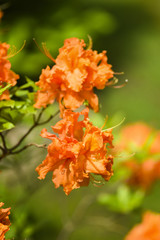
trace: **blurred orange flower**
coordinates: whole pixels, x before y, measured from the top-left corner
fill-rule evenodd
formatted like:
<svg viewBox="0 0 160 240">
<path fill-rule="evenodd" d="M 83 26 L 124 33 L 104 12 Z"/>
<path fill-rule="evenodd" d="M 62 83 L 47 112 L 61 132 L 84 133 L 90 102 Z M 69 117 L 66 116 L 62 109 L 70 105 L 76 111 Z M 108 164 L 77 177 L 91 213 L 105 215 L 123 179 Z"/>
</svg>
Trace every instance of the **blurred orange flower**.
<svg viewBox="0 0 160 240">
<path fill-rule="evenodd" d="M 141 122 L 137 122 L 137 123 L 130 124 L 122 128 L 124 129 L 121 130 L 121 134 L 120 147 L 125 148 L 129 148 L 132 143 L 136 145 L 138 147 L 142 147 L 144 145 L 152 131 L 152 127 L 151 129 L 147 124 Z"/>
<path fill-rule="evenodd" d="M 46 175 L 49 171 L 53 171 L 52 180 L 56 188 L 63 186 L 64 190 L 67 195 L 74 189 L 78 188 L 81 186 L 87 186 L 92 178 L 91 174 L 93 173 L 101 176 L 108 181 L 113 174 L 112 166 L 113 162 L 113 158 L 111 155 L 107 155 L 107 150 L 106 145 L 111 148 L 113 139 L 112 130 L 103 131 L 97 127 L 93 126 L 89 121 L 88 116 L 88 109 L 85 109 L 80 113 L 69 110 L 65 110 L 63 114 L 63 119 L 60 121 L 52 128 L 54 132 L 58 133 L 59 137 L 53 134 L 47 133 L 47 129 L 43 129 L 40 135 L 53 141 L 48 147 L 48 153 L 46 158 L 36 169 L 39 175 L 39 179 L 44 179 Z"/>
<path fill-rule="evenodd" d="M 0 240 L 4 240 L 5 238 L 4 234 L 5 236 L 5 234 L 9 229 L 10 224 L 9 217 L 8 217 L 10 213 L 10 208 L 2 209 L 4 208 L 0 209 Z M 0 206 L 1 208 L 4 204 L 5 203 L 0 202 Z"/>
<path fill-rule="evenodd" d="M 154 139 L 151 145 L 150 152 L 153 154 L 160 153 L 160 131 L 156 132 Z"/>
<path fill-rule="evenodd" d="M 0 43 L 0 87 L 5 87 L 7 83 L 8 84 L 11 84 L 13 87 L 16 83 L 17 79 L 19 79 L 19 75 L 15 74 L 14 72 L 10 70 L 11 66 L 11 63 L 9 62 L 7 53 L 10 46 L 9 44 L 4 43 Z M 6 100 L 10 99 L 9 95 L 9 91 L 7 90 L 3 92 L 1 96 L 0 94 L 0 100 L 6 99 Z"/>
<path fill-rule="evenodd" d="M 36 102 L 34 106 L 37 108 L 46 107 L 47 104 L 53 103 L 55 99 L 60 103 L 61 114 L 66 107 L 73 110 L 81 106 L 86 99 L 89 104 L 94 110 L 96 113 L 98 110 L 98 98 L 96 94 L 94 94 L 93 89 L 95 87 L 99 89 L 103 89 L 107 84 L 108 80 L 113 77 L 113 71 L 111 70 L 111 66 L 107 62 L 106 50 L 99 54 L 97 52 L 90 49 L 85 49 L 86 43 L 85 45 L 84 40 L 80 40 L 77 38 L 71 38 L 65 40 L 63 47 L 59 49 L 59 54 L 55 60 L 49 55 L 49 56 L 56 64 L 50 69 L 49 65 L 43 70 L 38 83 L 37 84 L 40 88 L 36 95 Z M 46 55 L 48 56 L 48 52 L 45 48 Z"/>
<path fill-rule="evenodd" d="M 160 238 L 160 214 L 150 212 L 146 212 L 143 217 L 142 223 L 139 224 L 134 227 L 128 234 L 125 238 L 125 240 L 159 240 Z"/>
<path fill-rule="evenodd" d="M 140 163 L 138 163 L 134 160 L 129 161 L 125 163 L 125 165 L 131 172 L 131 174 L 127 182 L 131 185 L 134 186 L 139 187 L 145 190 L 149 189 L 154 182 L 159 179 L 160 179 L 160 160 L 158 161 L 157 161 L 153 159 L 146 159 L 144 162 Z"/>
<path fill-rule="evenodd" d="M 144 123 L 139 122 L 137 123 L 131 124 L 123 128 L 121 132 L 120 142 L 118 146 L 119 150 L 123 151 L 123 150 L 129 153 L 136 152 L 132 159 L 125 162 L 123 166 L 127 167 L 130 171 L 130 176 L 128 180 L 128 183 L 133 186 L 139 187 L 145 190 L 149 189 L 154 182 L 160 178 L 160 155 L 159 156 L 156 154 L 160 154 L 160 132 L 155 130 Z"/>
</svg>

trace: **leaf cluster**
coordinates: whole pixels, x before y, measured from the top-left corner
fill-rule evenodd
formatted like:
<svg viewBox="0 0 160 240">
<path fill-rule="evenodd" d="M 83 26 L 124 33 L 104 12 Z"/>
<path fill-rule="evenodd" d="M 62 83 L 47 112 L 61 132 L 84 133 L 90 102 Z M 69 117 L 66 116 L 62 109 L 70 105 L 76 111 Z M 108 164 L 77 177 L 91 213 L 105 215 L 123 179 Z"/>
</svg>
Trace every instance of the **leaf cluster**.
<svg viewBox="0 0 160 240">
<path fill-rule="evenodd" d="M 23 85 L 19 87 L 15 86 L 10 91 L 11 99 L 13 100 L 4 100 L 0 101 L 0 132 L 2 132 L 14 128 L 16 123 L 25 116 L 31 114 L 35 114 L 36 112 L 35 108 L 33 107 L 34 101 L 34 91 L 37 90 L 37 87 L 33 81 L 27 77 L 26 78 L 26 83 Z M 0 89 L 0 94 L 2 94 L 6 89 L 10 88 L 10 85 L 8 85 L 3 88 Z"/>
</svg>

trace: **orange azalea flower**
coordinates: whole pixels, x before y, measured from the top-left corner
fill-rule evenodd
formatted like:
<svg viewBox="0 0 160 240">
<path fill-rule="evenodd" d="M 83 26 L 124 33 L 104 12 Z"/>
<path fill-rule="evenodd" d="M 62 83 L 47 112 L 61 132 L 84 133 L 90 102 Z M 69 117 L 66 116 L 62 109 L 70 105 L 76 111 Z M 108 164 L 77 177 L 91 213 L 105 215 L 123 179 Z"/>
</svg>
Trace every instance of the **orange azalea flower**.
<svg viewBox="0 0 160 240">
<path fill-rule="evenodd" d="M 150 212 L 146 212 L 143 217 L 142 223 L 139 224 L 134 227 L 125 238 L 125 240 L 159 240 L 160 238 L 160 214 Z"/>
<path fill-rule="evenodd" d="M 148 159 L 141 163 L 137 163 L 135 160 L 131 160 L 131 161 L 125 163 L 125 165 L 131 172 L 130 179 L 129 177 L 128 182 L 130 185 L 139 187 L 145 190 L 149 189 L 153 183 L 154 182 L 159 179 L 160 179 L 160 161 L 157 161 L 153 159 Z"/>
<path fill-rule="evenodd" d="M 46 69 L 43 69 L 39 81 L 37 84 L 40 88 L 36 95 L 36 102 L 34 106 L 37 108 L 46 107 L 47 104 L 53 103 L 56 98 L 60 105 L 61 112 L 63 112 L 64 108 L 68 108 L 73 110 L 81 106 L 86 99 L 90 105 L 94 110 L 95 112 L 98 111 L 98 98 L 96 94 L 94 94 L 93 89 L 95 87 L 99 89 L 103 89 L 107 84 L 108 80 L 113 77 L 113 71 L 111 70 L 111 66 L 107 62 L 106 50 L 99 54 L 97 52 L 90 49 L 85 49 L 86 45 L 83 40 L 80 40 L 76 38 L 71 38 L 66 40 L 63 47 L 59 49 L 59 54 L 55 60 L 49 55 L 48 51 L 44 48 L 46 55 L 54 61 L 55 65 L 50 69 L 48 65 Z"/>
<path fill-rule="evenodd" d="M 46 158 L 36 169 L 39 175 L 39 179 L 44 179 L 46 175 L 49 171 L 53 171 L 52 180 L 56 188 L 63 186 L 64 190 L 67 195 L 74 189 L 78 188 L 81 186 L 87 186 L 91 178 L 92 173 L 102 176 L 105 180 L 109 180 L 113 173 L 112 166 L 113 162 L 113 158 L 111 155 L 107 155 L 107 150 L 106 145 L 108 144 L 112 148 L 112 144 L 113 136 L 110 129 L 103 132 L 99 128 L 94 126 L 89 122 L 88 115 L 88 109 L 85 109 L 80 113 L 69 110 L 65 110 L 63 114 L 63 119 L 56 124 L 52 129 L 53 129 L 55 133 L 58 133 L 59 137 L 54 134 L 47 133 L 46 129 L 42 129 L 41 136 L 49 139 L 53 141 L 48 147 L 48 153 Z M 80 119 L 82 116 L 83 120 Z"/>
<path fill-rule="evenodd" d="M 10 224 L 9 217 L 8 217 L 10 213 L 10 208 L 5 208 L 7 209 L 0 209 L 0 240 L 4 240 L 5 238 L 4 234 L 5 236 L 5 234 L 9 229 Z M 5 204 L 1 202 L 0 204 L 0 208 L 1 207 Z"/>
<path fill-rule="evenodd" d="M 119 147 L 120 147 L 127 150 L 128 148 L 130 151 L 131 144 L 137 147 L 138 148 L 142 148 L 145 143 L 146 143 L 149 138 L 149 137 L 153 131 L 153 129 L 146 124 L 141 122 L 136 122 L 138 123 L 130 124 L 128 125 L 123 128 L 121 132 L 121 137 Z"/>
<path fill-rule="evenodd" d="M 136 124 L 131 124 L 123 128 L 121 132 L 121 136 L 120 141 L 119 148 L 122 152 L 122 150 L 129 152 L 135 151 L 135 154 L 132 159 L 124 163 L 123 166 L 127 167 L 130 171 L 130 176 L 128 180 L 128 183 L 133 186 L 139 187 L 145 190 L 149 189 L 154 182 L 159 179 L 160 179 L 160 159 L 155 159 L 153 158 L 157 155 L 154 155 L 160 153 L 160 133 L 150 127 L 146 124 L 142 123 L 134 123 Z"/>
<path fill-rule="evenodd" d="M 159 153 L 160 153 L 160 131 L 157 131 L 146 124 L 142 122 L 136 122 L 138 123 L 131 124 L 123 128 L 121 132 L 121 137 L 119 147 L 120 147 L 126 150 L 130 150 L 131 146 L 132 145 L 133 145 L 140 149 L 150 142 L 149 146 L 148 147 L 148 151 L 150 154 Z"/>
<path fill-rule="evenodd" d="M 9 62 L 7 53 L 10 46 L 9 44 L 4 43 L 0 43 L 0 86 L 3 87 L 7 84 L 11 84 L 13 87 L 16 83 L 17 79 L 19 79 L 19 75 L 15 74 L 14 72 L 10 70 L 11 66 L 11 63 Z M 6 99 L 6 100 L 10 99 L 9 95 L 9 91 L 7 89 L 6 92 L 5 90 L 1 96 L 0 94 L 0 100 Z"/>
</svg>

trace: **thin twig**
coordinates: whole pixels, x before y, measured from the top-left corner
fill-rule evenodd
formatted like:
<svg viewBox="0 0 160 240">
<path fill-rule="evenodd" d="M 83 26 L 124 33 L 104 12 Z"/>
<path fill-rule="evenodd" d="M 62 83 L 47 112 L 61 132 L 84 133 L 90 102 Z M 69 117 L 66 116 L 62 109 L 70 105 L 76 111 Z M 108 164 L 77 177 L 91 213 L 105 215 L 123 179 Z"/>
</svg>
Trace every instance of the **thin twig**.
<svg viewBox="0 0 160 240">
<path fill-rule="evenodd" d="M 46 144 L 41 145 L 33 143 L 26 145 L 20 149 L 16 151 L 12 152 L 11 153 L 11 154 L 15 154 L 19 153 L 24 150 L 28 148 L 29 147 L 34 146 L 38 148 L 47 148 Z"/>
<path fill-rule="evenodd" d="M 43 107 L 37 118 L 37 120 L 34 120 L 38 123 L 39 122 L 42 115 L 45 109 Z"/>
<path fill-rule="evenodd" d="M 32 127 L 28 129 L 28 130 L 18 142 L 16 145 L 9 149 L 11 151 L 12 151 L 18 147 L 29 134 L 37 125 L 37 123 L 34 123 Z"/>
<path fill-rule="evenodd" d="M 0 160 L 5 157 L 9 155 L 20 153 L 22 151 L 31 146 L 41 147 L 45 147 L 45 145 L 31 144 L 26 145 L 20 149 L 18 150 L 16 150 L 24 140 L 31 132 L 35 127 L 42 125 L 47 123 L 53 118 L 60 112 L 59 110 L 57 111 L 47 119 L 45 121 L 39 122 L 41 118 L 44 111 L 44 109 L 42 109 L 37 118 L 38 119 L 34 118 L 34 122 L 33 124 L 28 130 L 20 139 L 13 147 L 9 148 L 7 148 L 5 139 L 2 133 L 0 133 L 0 136 L 2 140 L 3 147 L 0 146 L 0 148 L 3 152 L 4 153 L 0 156 Z M 14 151 L 15 150 L 17 151 Z"/>
<path fill-rule="evenodd" d="M 5 152 L 4 151 L 4 149 L 0 146 L 1 151 Z"/>
<path fill-rule="evenodd" d="M 51 115 L 48 119 L 40 123 L 39 122 L 40 119 L 42 115 L 43 111 L 41 111 L 37 119 L 36 121 L 35 119 L 35 121 L 31 128 L 28 129 L 28 130 L 18 142 L 16 145 L 9 149 L 10 150 L 12 151 L 18 147 L 23 141 L 30 133 L 35 127 L 42 125 L 46 123 L 47 123 L 59 113 L 59 109 L 55 114 Z"/>
<path fill-rule="evenodd" d="M 57 110 L 57 112 L 49 117 L 48 119 L 40 123 L 38 123 L 39 126 L 47 123 L 53 118 L 61 111 Z"/>
<path fill-rule="evenodd" d="M 8 148 L 7 147 L 6 144 L 5 139 L 2 133 L 0 133 L 0 136 L 2 140 L 2 145 L 3 143 L 4 150 Z"/>
</svg>

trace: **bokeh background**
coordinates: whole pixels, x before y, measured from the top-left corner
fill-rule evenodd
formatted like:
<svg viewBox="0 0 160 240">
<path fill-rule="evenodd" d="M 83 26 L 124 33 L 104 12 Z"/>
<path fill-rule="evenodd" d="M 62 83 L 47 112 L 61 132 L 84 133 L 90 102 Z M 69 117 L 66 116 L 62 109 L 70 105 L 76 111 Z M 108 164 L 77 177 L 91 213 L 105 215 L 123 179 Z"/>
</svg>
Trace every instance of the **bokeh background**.
<svg viewBox="0 0 160 240">
<path fill-rule="evenodd" d="M 117 124 L 124 115 L 127 122 L 143 121 L 158 129 L 160 128 L 160 72 L 159 68 L 160 52 L 160 0 L 154 0 L 78 0 L 58 1 L 52 0 L 30 1 L 10 0 L 12 1 L 0 1 L 0 6 L 5 14 L 0 23 L 0 40 L 20 48 L 26 39 L 26 44 L 23 50 L 17 55 L 11 59 L 12 69 L 23 77 L 18 82 L 24 81 L 24 75 L 37 82 L 42 69 L 47 65 L 52 66 L 52 62 L 40 52 L 33 40 L 34 37 L 41 47 L 41 42 L 45 42 L 53 57 L 57 56 L 59 47 L 63 45 L 64 39 L 72 37 L 83 38 L 87 43 L 89 34 L 93 40 L 93 49 L 100 51 L 107 50 L 108 62 L 112 64 L 114 72 L 124 72 L 123 76 L 118 74 L 119 84 L 124 84 L 125 79 L 130 80 L 125 87 L 119 89 L 109 88 L 96 92 L 100 99 L 100 114 L 93 117 L 94 123 L 101 124 L 107 114 L 112 120 L 112 124 Z M 5 172 L 1 174 L 0 196 L 7 206 L 12 206 L 11 220 L 13 224 L 7 238 L 24 239 L 28 240 L 53 239 L 91 239 L 96 240 L 101 239 L 122 240 L 131 227 L 140 220 L 140 212 L 148 208 L 155 211 L 160 211 L 160 207 L 158 201 L 160 194 L 158 182 L 153 188 L 149 195 L 144 200 L 141 208 L 128 214 L 111 212 L 108 208 L 97 203 L 96 198 L 99 193 L 109 190 L 109 182 L 99 189 L 93 186 L 73 191 L 67 198 L 61 189 L 56 190 L 50 180 L 51 174 L 45 180 L 40 182 L 37 178 L 37 173 L 34 172 L 35 167 L 43 160 L 46 153 L 39 149 L 20 154 L 12 159 L 8 159 L 1 167 L 6 168 Z M 30 118 L 13 131 L 10 141 L 15 141 L 17 133 L 22 134 L 30 123 Z M 41 128 L 37 128 L 28 139 L 29 142 L 33 138 L 39 143 L 44 142 L 39 136 Z M 58 107 L 55 105 L 50 112 Z M 48 124 L 46 128 L 52 125 Z"/>
</svg>

